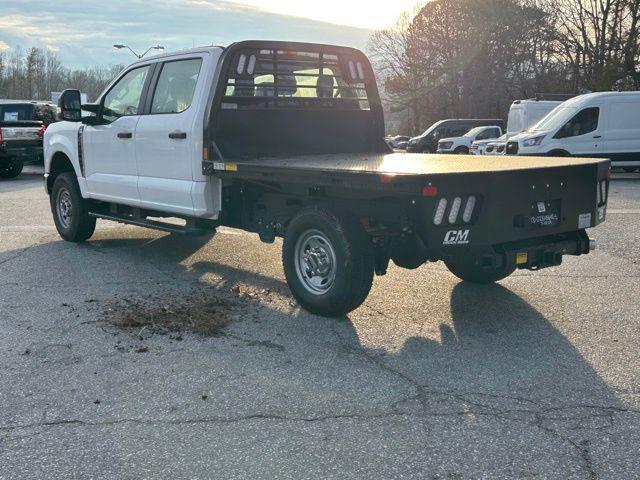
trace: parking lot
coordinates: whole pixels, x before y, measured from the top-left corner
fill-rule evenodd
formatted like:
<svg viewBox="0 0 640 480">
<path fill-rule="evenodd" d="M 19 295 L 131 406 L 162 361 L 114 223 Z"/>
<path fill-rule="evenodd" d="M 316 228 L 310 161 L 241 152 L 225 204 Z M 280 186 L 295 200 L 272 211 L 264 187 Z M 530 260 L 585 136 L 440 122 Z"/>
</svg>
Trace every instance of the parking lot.
<svg viewBox="0 0 640 480">
<path fill-rule="evenodd" d="M 290 297 L 280 264 L 280 242 L 264 246 L 255 235 L 223 228 L 213 237 L 182 237 L 99 221 L 94 238 L 81 246 L 61 241 L 55 230 L 40 177 L 33 170 L 12 181 L 0 181 L 0 363 L 0 478 L 7 478 L 271 478 L 414 478 L 451 479 L 504 478 L 627 479 L 640 477 L 640 245 L 640 174 L 617 174 L 612 183 L 606 224 L 590 232 L 599 248 L 587 257 L 567 257 L 562 266 L 537 272 L 519 272 L 494 286 L 474 286 L 460 282 L 438 262 L 409 272 L 392 266 L 387 276 L 376 278 L 369 300 L 346 319 L 332 320 L 313 316 L 300 309 Z M 223 320 L 221 329 L 209 335 L 114 324 L 113 319 L 130 311 L 164 316 L 211 307 Z"/>
</svg>

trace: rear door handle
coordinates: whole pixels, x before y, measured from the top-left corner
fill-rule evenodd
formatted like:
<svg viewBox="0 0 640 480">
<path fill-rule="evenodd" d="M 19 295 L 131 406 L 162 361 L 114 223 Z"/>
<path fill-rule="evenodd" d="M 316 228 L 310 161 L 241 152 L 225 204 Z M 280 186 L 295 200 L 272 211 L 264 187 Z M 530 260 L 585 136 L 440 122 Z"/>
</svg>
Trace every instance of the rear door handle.
<svg viewBox="0 0 640 480">
<path fill-rule="evenodd" d="M 118 132 L 117 135 L 118 138 L 125 139 L 131 139 L 132 137 L 132 133 L 130 132 Z"/>
<path fill-rule="evenodd" d="M 168 137 L 171 139 L 186 139 L 187 137 L 187 136 L 186 132 L 172 132 L 168 134 Z"/>
<path fill-rule="evenodd" d="M 603 137 L 600 135 L 596 135 L 592 137 L 595 139 L 599 139 Z"/>
</svg>

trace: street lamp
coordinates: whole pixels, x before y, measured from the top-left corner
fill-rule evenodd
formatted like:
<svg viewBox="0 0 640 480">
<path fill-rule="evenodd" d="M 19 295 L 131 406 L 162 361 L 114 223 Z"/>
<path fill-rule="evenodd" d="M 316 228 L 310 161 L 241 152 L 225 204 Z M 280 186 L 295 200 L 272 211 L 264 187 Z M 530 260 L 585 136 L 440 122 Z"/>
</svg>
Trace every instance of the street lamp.
<svg viewBox="0 0 640 480">
<path fill-rule="evenodd" d="M 164 46 L 158 45 L 150 47 L 143 53 L 141 54 L 136 53 L 132 48 L 127 45 L 123 44 L 115 44 L 114 43 L 113 48 L 117 49 L 121 49 L 126 48 L 128 49 L 139 59 L 143 58 L 150 50 L 157 50 L 162 51 L 166 48 Z"/>
</svg>

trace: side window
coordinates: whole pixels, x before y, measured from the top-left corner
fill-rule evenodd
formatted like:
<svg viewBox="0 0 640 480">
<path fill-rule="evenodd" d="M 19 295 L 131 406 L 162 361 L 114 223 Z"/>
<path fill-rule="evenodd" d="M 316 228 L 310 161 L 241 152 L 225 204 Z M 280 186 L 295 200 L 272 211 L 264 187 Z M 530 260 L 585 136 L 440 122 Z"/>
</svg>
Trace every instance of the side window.
<svg viewBox="0 0 640 480">
<path fill-rule="evenodd" d="M 491 138 L 492 129 L 487 129 L 483 131 L 482 131 L 476 136 L 476 140 L 483 140 Z"/>
<path fill-rule="evenodd" d="M 598 127 L 599 115 L 600 109 L 597 107 L 585 108 L 579 112 L 561 128 L 556 137 L 559 138 L 565 138 L 583 135 L 595 131 Z"/>
<path fill-rule="evenodd" d="M 150 67 L 144 66 L 132 70 L 125 74 L 111 89 L 104 98 L 103 109 L 103 116 L 108 120 L 112 121 L 122 116 L 134 115 L 138 114 L 143 87 Z"/>
<path fill-rule="evenodd" d="M 192 102 L 202 62 L 202 59 L 198 58 L 167 62 L 163 65 L 154 94 L 151 109 L 151 114 L 172 113 L 179 113 L 184 111 L 189 108 Z"/>
</svg>

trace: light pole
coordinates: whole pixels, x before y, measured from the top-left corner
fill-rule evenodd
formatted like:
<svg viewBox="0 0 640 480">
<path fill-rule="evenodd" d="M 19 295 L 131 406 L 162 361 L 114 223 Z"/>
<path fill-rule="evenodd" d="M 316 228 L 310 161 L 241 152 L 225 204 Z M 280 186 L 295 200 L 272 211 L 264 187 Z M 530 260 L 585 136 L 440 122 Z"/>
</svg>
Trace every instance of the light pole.
<svg viewBox="0 0 640 480">
<path fill-rule="evenodd" d="M 128 49 L 139 59 L 143 58 L 150 50 L 157 50 L 162 51 L 166 48 L 164 46 L 158 45 L 150 47 L 143 53 L 139 54 L 132 49 L 132 48 L 127 45 L 123 44 L 115 44 L 114 43 L 113 48 L 117 49 L 121 49 L 126 48 Z"/>
</svg>

